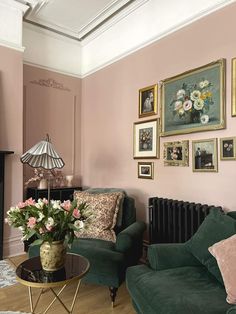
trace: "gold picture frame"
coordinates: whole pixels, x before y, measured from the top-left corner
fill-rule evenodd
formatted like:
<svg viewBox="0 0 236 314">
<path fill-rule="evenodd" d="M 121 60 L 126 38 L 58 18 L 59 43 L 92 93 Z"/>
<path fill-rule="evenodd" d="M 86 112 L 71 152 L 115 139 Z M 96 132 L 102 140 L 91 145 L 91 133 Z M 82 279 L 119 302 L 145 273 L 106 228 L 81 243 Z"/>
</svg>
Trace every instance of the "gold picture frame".
<svg viewBox="0 0 236 314">
<path fill-rule="evenodd" d="M 185 141 L 165 142 L 164 145 L 164 150 L 163 154 L 164 164 L 166 166 L 189 166 L 189 142 L 190 141 L 186 140 Z"/>
<path fill-rule="evenodd" d="M 233 58 L 231 61 L 231 116 L 236 116 L 236 58 Z"/>
<path fill-rule="evenodd" d="M 142 158 L 159 158 L 160 145 L 159 134 L 159 119 L 152 119 L 154 120 L 149 120 L 142 122 L 135 122 L 133 128 L 133 158 L 135 159 Z"/>
<path fill-rule="evenodd" d="M 166 136 L 211 130 L 215 130 L 225 128 L 225 59 L 221 59 L 216 61 L 164 80 L 162 81 L 161 90 L 161 136 Z"/>
<path fill-rule="evenodd" d="M 140 89 L 139 92 L 139 118 L 140 118 L 157 114 L 158 90 L 158 85 L 156 84 Z"/>
<path fill-rule="evenodd" d="M 192 164 L 193 172 L 218 172 L 218 153 L 217 142 L 217 138 L 213 138 L 209 139 L 205 139 L 197 140 L 192 141 Z"/>
<path fill-rule="evenodd" d="M 220 159 L 223 160 L 236 160 L 236 137 L 223 137 L 225 138 L 220 138 Z"/>
<path fill-rule="evenodd" d="M 149 179 L 153 179 L 154 177 L 154 163 L 152 162 L 138 162 L 138 178 Z"/>
</svg>

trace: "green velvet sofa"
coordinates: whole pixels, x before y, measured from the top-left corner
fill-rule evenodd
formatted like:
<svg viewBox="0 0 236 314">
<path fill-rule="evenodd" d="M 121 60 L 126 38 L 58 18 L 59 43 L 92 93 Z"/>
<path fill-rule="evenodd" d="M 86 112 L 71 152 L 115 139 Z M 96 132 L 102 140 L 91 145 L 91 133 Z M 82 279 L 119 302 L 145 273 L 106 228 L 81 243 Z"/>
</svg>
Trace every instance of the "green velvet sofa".
<svg viewBox="0 0 236 314">
<path fill-rule="evenodd" d="M 108 241 L 93 239 L 75 239 L 70 250 L 70 252 L 82 255 L 88 259 L 90 263 L 90 270 L 84 279 L 84 281 L 107 286 L 109 287 L 111 299 L 114 305 L 117 289 L 125 279 L 125 275 L 127 267 L 137 264 L 142 254 L 142 246 L 143 234 L 146 228 L 146 224 L 140 221 L 136 221 L 136 211 L 134 199 L 128 196 L 123 190 L 106 188 L 102 189 L 88 189 L 87 191 L 91 193 L 102 193 L 123 191 L 125 194 L 123 205 L 122 226 L 116 226 L 115 229 L 117 237 L 115 243 Z M 31 246 L 28 251 L 29 257 L 39 256 L 39 246 Z"/>
<path fill-rule="evenodd" d="M 227 238 L 236 233 L 236 212 L 232 212 L 227 215 L 223 213 L 220 209 L 214 208 L 207 216 L 198 230 L 188 242 L 176 244 L 154 244 L 149 246 L 148 251 L 148 265 L 140 265 L 127 268 L 126 280 L 126 284 L 132 300 L 134 308 L 138 314 L 227 314 L 236 314 L 236 306 L 226 303 L 226 293 L 222 277 L 215 258 L 209 253 L 208 248 L 215 243 Z M 236 281 L 236 274 L 231 274 L 234 276 Z"/>
</svg>

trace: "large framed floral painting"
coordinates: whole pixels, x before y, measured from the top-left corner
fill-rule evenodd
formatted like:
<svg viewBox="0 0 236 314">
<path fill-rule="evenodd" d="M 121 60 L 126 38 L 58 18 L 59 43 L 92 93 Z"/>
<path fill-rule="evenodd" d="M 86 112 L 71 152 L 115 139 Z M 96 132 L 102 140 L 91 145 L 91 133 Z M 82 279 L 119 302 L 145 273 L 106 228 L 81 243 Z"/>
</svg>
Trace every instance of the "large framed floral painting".
<svg viewBox="0 0 236 314">
<path fill-rule="evenodd" d="M 150 120 L 143 122 L 138 122 L 134 123 L 134 127 L 133 130 L 134 134 L 133 143 L 134 146 L 133 151 L 133 156 L 135 159 L 138 158 L 159 158 L 159 119 L 153 119 L 155 120 Z"/>
<path fill-rule="evenodd" d="M 225 59 L 221 59 L 211 63 L 162 81 L 161 94 L 161 135 L 165 136 L 203 131 L 219 129 L 225 128 Z"/>
</svg>

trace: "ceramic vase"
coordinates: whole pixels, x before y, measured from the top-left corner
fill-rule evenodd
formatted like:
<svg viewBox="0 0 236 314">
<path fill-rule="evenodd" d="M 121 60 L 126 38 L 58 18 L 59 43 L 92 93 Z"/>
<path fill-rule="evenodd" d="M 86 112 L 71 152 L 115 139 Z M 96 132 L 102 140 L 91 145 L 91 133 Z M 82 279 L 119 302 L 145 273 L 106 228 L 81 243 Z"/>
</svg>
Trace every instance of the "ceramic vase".
<svg viewBox="0 0 236 314">
<path fill-rule="evenodd" d="M 40 247 L 40 257 L 43 270 L 48 271 L 55 271 L 60 269 L 64 266 L 66 255 L 66 248 L 64 244 L 64 241 L 55 241 L 51 243 L 47 242 L 43 242 L 43 243 Z"/>
</svg>

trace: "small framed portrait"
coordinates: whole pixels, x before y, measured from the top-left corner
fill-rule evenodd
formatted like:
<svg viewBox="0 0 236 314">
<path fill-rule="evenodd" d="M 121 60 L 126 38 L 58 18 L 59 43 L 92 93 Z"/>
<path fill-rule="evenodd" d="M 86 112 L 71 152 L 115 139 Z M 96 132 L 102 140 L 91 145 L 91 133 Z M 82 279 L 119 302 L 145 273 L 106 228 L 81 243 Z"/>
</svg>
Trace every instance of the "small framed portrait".
<svg viewBox="0 0 236 314">
<path fill-rule="evenodd" d="M 138 178 L 149 179 L 153 179 L 154 175 L 153 176 L 154 163 L 152 162 L 138 162 Z"/>
<path fill-rule="evenodd" d="M 159 119 L 153 119 L 155 120 L 150 120 L 143 122 L 138 122 L 134 123 L 133 134 L 133 157 L 134 159 L 139 158 L 159 158 Z"/>
<path fill-rule="evenodd" d="M 217 172 L 218 170 L 218 166 L 217 145 L 217 140 L 218 139 L 214 138 L 213 139 L 209 139 L 199 140 L 192 141 L 192 155 L 193 171 L 196 172 Z"/>
<path fill-rule="evenodd" d="M 157 84 L 143 88 L 139 90 L 139 118 L 157 114 Z"/>
<path fill-rule="evenodd" d="M 220 159 L 223 160 L 236 160 L 236 141 L 236 137 L 227 137 L 225 138 L 221 138 L 220 141 Z"/>
<path fill-rule="evenodd" d="M 190 141 L 186 140 L 184 141 L 168 142 L 164 143 L 164 154 L 163 152 L 164 160 L 164 165 L 167 166 L 188 166 L 189 164 L 189 142 Z"/>
</svg>

